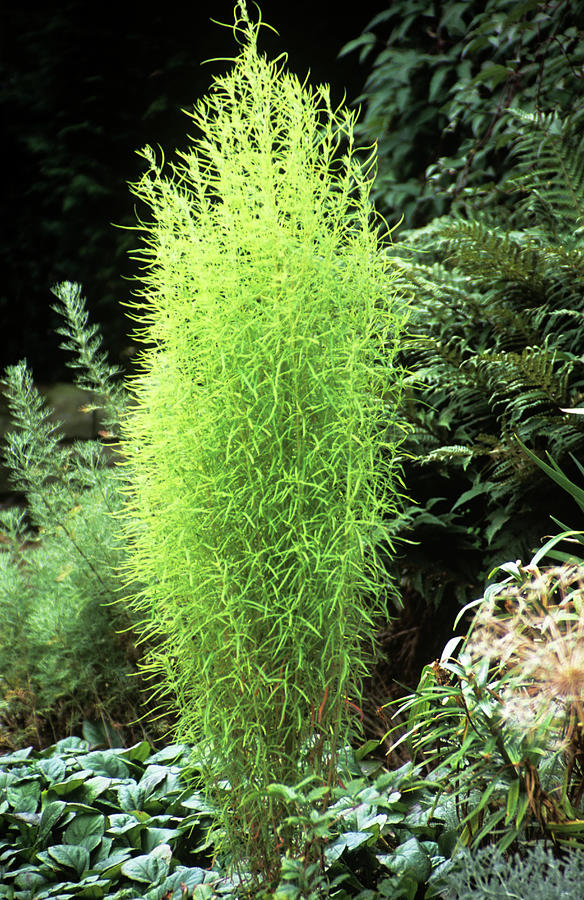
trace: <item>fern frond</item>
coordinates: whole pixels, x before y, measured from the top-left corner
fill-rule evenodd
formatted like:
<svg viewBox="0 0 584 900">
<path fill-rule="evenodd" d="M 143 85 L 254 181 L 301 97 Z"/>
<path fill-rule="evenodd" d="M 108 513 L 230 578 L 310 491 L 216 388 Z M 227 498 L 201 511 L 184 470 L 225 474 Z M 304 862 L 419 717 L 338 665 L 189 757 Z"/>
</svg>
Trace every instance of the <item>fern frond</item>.
<svg viewBox="0 0 584 900">
<path fill-rule="evenodd" d="M 64 471 L 67 464 L 67 454 L 61 445 L 61 423 L 55 420 L 50 410 L 33 383 L 32 376 L 24 360 L 6 369 L 3 387 L 12 419 L 17 430 L 8 433 L 6 437 L 5 459 L 9 470 L 9 477 L 15 489 L 26 494 L 38 494 L 54 480 L 56 471 Z"/>
<path fill-rule="evenodd" d="M 515 116 L 522 126 L 513 151 L 522 173 L 510 180 L 510 186 L 524 195 L 518 214 L 541 219 L 553 236 L 560 236 L 570 244 L 581 241 L 584 227 L 584 134 L 577 129 L 573 117 L 562 118 L 555 112 L 545 115 L 514 111 L 509 114 Z"/>
<path fill-rule="evenodd" d="M 72 352 L 74 356 L 68 363 L 69 367 L 77 371 L 75 382 L 79 388 L 92 392 L 96 397 L 96 408 L 104 408 L 106 415 L 106 426 L 111 427 L 119 423 L 125 403 L 124 391 L 116 380 L 121 370 L 108 362 L 107 355 L 102 348 L 102 339 L 98 326 L 88 324 L 88 313 L 85 299 L 82 295 L 80 285 L 72 282 L 63 282 L 53 286 L 52 291 L 60 302 L 53 305 L 53 309 L 60 315 L 65 324 L 55 332 L 66 339 L 61 344 L 62 349 Z"/>
</svg>

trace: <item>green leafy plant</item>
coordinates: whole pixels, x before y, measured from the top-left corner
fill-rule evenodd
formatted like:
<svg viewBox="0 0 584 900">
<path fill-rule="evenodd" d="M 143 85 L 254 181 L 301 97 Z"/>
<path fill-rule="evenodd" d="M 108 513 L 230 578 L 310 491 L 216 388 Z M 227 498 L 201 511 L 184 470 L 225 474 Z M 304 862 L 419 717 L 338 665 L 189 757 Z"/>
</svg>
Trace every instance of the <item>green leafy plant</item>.
<svg viewBox="0 0 584 900">
<path fill-rule="evenodd" d="M 500 558 L 527 558 L 549 527 L 549 514 L 563 521 L 570 516 L 571 500 L 559 493 L 517 441 L 540 456 L 549 453 L 570 478 L 578 474 L 574 461 L 583 451 L 583 418 L 564 411 L 580 405 L 584 386 L 582 371 L 584 250 L 581 236 L 584 219 L 584 183 L 582 165 L 584 144 L 573 119 L 562 120 L 556 114 L 543 117 L 513 115 L 518 171 L 505 187 L 515 198 L 515 213 L 506 227 L 493 218 L 442 218 L 407 236 L 409 251 L 399 244 L 394 251 L 403 258 L 399 285 L 412 293 L 412 330 L 418 336 L 405 355 L 412 374 L 403 409 L 412 427 L 406 447 L 412 457 L 405 468 L 409 494 L 419 505 L 407 508 L 404 525 L 407 535 L 417 542 L 404 563 L 408 578 L 430 605 L 446 594 L 465 603 Z M 445 553 L 443 536 L 448 532 L 452 552 Z"/>
<path fill-rule="evenodd" d="M 269 881 L 277 877 L 286 835 L 277 835 L 284 805 L 265 791 L 269 783 L 293 784 L 306 768 L 330 787 L 335 781 L 337 749 L 356 726 L 361 679 L 366 672 L 376 617 L 392 592 L 375 548 L 392 549 L 385 522 L 396 510 L 399 482 L 394 448 L 402 436 L 395 411 L 402 374 L 393 361 L 404 317 L 403 304 L 391 298 L 392 263 L 380 253 L 369 193 L 373 172 L 356 161 L 352 133 L 354 116 L 345 109 L 331 110 L 327 87 L 312 89 L 257 53 L 257 26 L 251 24 L 241 3 L 235 28 L 242 47 L 232 72 L 214 80 L 212 91 L 191 113 L 198 136 L 166 177 L 149 148 L 142 153 L 151 168 L 134 190 L 152 209 L 153 225 L 145 225 L 144 278 L 139 337 L 147 342 L 133 391 L 136 402 L 124 424 L 122 445 L 131 482 L 124 528 L 130 545 L 127 572 L 146 586 L 132 598 L 144 634 L 162 642 L 148 660 L 162 704 L 177 710 L 180 739 L 206 743 L 203 772 L 210 795 L 219 808 L 235 864 Z"/>
<path fill-rule="evenodd" d="M 488 587 L 483 598 L 471 605 L 478 608 L 460 651 L 454 652 L 462 638 L 454 638 L 446 647 L 441 659 L 424 669 L 417 691 L 402 704 L 401 711 L 409 714 L 408 742 L 416 759 L 420 753 L 436 778 L 456 801 L 461 843 L 475 846 L 495 840 L 501 852 L 525 838 L 550 837 L 582 846 L 584 834 L 582 764 L 582 741 L 584 674 L 584 636 L 582 632 L 583 572 L 581 564 L 539 569 L 538 554 L 527 567 L 511 562 L 501 567 L 508 577 Z"/>
<path fill-rule="evenodd" d="M 207 837 L 210 813 L 200 792 L 190 789 L 185 774 L 190 748 L 173 744 L 154 754 L 146 740 L 127 748 L 97 749 L 88 741 L 72 736 L 38 753 L 28 748 L 0 758 L 0 897 L 24 900 L 78 897 L 155 900 L 195 896 L 201 900 L 211 893 L 204 891 L 209 882 L 215 886 L 223 876 L 217 871 L 203 869 L 199 863 L 207 863 Z"/>
<path fill-rule="evenodd" d="M 6 458 L 13 486 L 26 498 L 26 510 L 7 509 L 0 516 L 0 666 L 2 742 L 9 747 L 32 741 L 38 746 L 81 727 L 84 718 L 127 727 L 140 712 L 138 682 L 127 677 L 135 668 L 137 653 L 133 642 L 129 610 L 120 604 L 121 584 L 114 567 L 122 562 L 123 549 L 116 535 L 118 528 L 114 516 L 120 505 L 119 477 L 109 463 L 108 452 L 100 441 L 79 441 L 65 445 L 57 422 L 33 383 L 25 362 L 7 368 L 4 385 L 15 428 L 7 435 Z M 99 409 L 102 416 L 102 432 L 111 434 L 125 399 L 115 380 L 116 371 L 107 364 L 96 329 L 90 325 L 78 284 L 57 285 L 58 309 L 63 321 L 64 349 L 75 352 L 71 364 L 79 370 L 78 384 L 86 391 L 87 413 Z"/>
<path fill-rule="evenodd" d="M 226 872 L 226 857 L 220 852 L 221 832 L 216 809 L 208 803 L 200 784 L 191 784 L 199 762 L 191 746 L 174 743 L 154 753 L 145 740 L 127 748 L 101 748 L 102 735 L 88 732 L 87 739 L 67 738 L 43 751 L 21 750 L 0 758 L 0 897 L 39 900 L 55 897 L 101 897 L 105 900 L 208 900 L 215 896 L 235 897 L 250 896 L 241 879 Z M 294 787 L 270 785 L 269 792 L 287 798 L 289 820 L 280 822 L 282 830 L 292 827 L 302 836 L 298 855 L 288 854 L 283 858 L 280 880 L 274 889 L 253 894 L 277 900 L 332 896 L 339 900 L 385 898 L 413 900 L 433 869 L 437 871 L 449 859 L 452 842 L 443 839 L 443 811 L 435 807 L 436 785 L 422 778 L 411 764 L 391 772 L 365 758 L 367 745 L 355 753 L 347 747 L 339 760 L 339 783 L 327 798 L 327 790 L 310 775 Z M 307 849 L 309 845 L 318 846 L 318 858 Z"/>
<path fill-rule="evenodd" d="M 488 0 L 484 3 L 455 0 L 432 5 L 420 0 L 394 0 L 368 24 L 363 34 L 345 46 L 343 53 L 359 51 L 361 61 L 373 62 L 360 100 L 366 111 L 356 133 L 365 142 L 379 141 L 379 173 L 374 188 L 374 198 L 385 214 L 395 220 L 403 217 L 408 227 L 420 226 L 452 209 L 476 215 L 477 205 L 509 204 L 504 182 L 514 167 L 508 152 L 516 137 L 506 111 L 519 108 L 532 113 L 553 109 L 563 116 L 581 108 L 583 81 L 581 73 L 584 56 L 581 25 L 584 5 L 580 0 L 529 0 L 519 4 L 511 0 Z"/>
</svg>

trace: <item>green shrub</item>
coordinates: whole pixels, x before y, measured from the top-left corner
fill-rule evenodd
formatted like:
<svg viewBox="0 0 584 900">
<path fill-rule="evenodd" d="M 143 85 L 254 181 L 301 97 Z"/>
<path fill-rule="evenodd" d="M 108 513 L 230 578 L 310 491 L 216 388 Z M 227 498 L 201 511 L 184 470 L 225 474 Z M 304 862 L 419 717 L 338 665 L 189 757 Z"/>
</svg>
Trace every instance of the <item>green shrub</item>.
<svg viewBox="0 0 584 900">
<path fill-rule="evenodd" d="M 4 388 L 16 428 L 7 435 L 6 460 L 14 487 L 26 496 L 26 511 L 6 510 L 1 516 L 2 548 L 0 555 L 0 666 L 2 741 L 9 746 L 30 741 L 38 746 L 81 727 L 84 719 L 118 723 L 126 728 L 139 712 L 138 682 L 127 677 L 134 670 L 137 654 L 130 629 L 132 622 L 127 609 L 119 603 L 121 588 L 115 569 L 122 561 L 123 549 L 115 534 L 119 527 L 113 517 L 120 505 L 119 477 L 108 462 L 108 453 L 98 440 L 64 445 L 59 428 L 34 385 L 24 361 L 6 370 Z M 96 329 L 89 325 L 78 285 L 58 285 L 59 311 L 64 320 L 64 348 L 75 352 L 71 365 L 80 369 L 78 384 L 96 397 L 90 408 L 103 409 L 103 431 L 114 428 L 124 397 L 115 382 L 115 370 L 107 365 Z"/>
<path fill-rule="evenodd" d="M 584 82 L 581 76 L 584 54 L 582 26 L 584 7 L 582 0 L 529 0 L 520 4 L 512 0 L 488 0 L 484 2 L 456 0 L 430 5 L 424 0 L 394 0 L 374 18 L 361 36 L 344 47 L 344 53 L 359 49 L 361 61 L 374 60 L 360 100 L 366 112 L 355 133 L 366 143 L 379 142 L 379 172 L 372 195 L 382 212 L 393 220 L 403 216 L 408 227 L 420 226 L 456 207 L 474 215 L 478 204 L 502 200 L 497 190 L 513 168 L 508 152 L 516 136 L 506 111 L 519 108 L 532 113 L 553 109 L 562 116 L 581 108 Z"/>
<path fill-rule="evenodd" d="M 180 739 L 209 742 L 204 775 L 213 800 L 218 804 L 236 864 L 249 855 L 251 869 L 268 877 L 278 873 L 280 852 L 275 834 L 285 806 L 265 790 L 269 783 L 295 784 L 300 767 L 334 783 L 336 749 L 353 729 L 377 614 L 392 591 L 377 557 L 376 545 L 390 540 L 382 519 L 391 517 L 397 504 L 395 446 L 401 435 L 395 413 L 401 376 L 393 361 L 404 309 L 392 296 L 392 265 L 380 253 L 370 200 L 371 169 L 356 162 L 352 133 L 354 116 L 343 108 L 332 111 L 326 86 L 314 90 L 257 54 L 257 32 L 240 3 L 236 33 L 243 46 L 231 74 L 215 79 L 210 96 L 198 103 L 191 117 L 198 136 L 166 177 L 149 148 L 142 153 L 151 168 L 134 190 L 152 208 L 153 224 L 144 226 L 146 245 L 141 255 L 146 270 L 139 338 L 147 343 L 133 391 L 136 402 L 125 423 L 122 442 L 131 484 L 125 525 L 130 548 L 128 573 L 146 584 L 133 598 L 145 633 L 162 641 L 148 664 L 162 698 L 178 711 Z"/>
<path fill-rule="evenodd" d="M 412 329 L 418 337 L 405 356 L 413 373 L 404 411 L 412 427 L 406 447 L 413 457 L 405 469 L 409 495 L 420 505 L 406 510 L 405 533 L 419 544 L 404 559 L 404 574 L 432 605 L 446 593 L 466 602 L 500 558 L 527 558 L 550 527 L 550 514 L 564 521 L 571 517 L 572 500 L 558 492 L 516 440 L 541 456 L 549 453 L 569 477 L 577 472 L 572 456 L 581 457 L 584 450 L 584 419 L 564 411 L 581 405 L 584 392 L 581 351 L 584 340 L 584 212 L 583 141 L 573 121 L 553 117 L 512 116 L 516 135 L 517 174 L 505 186 L 515 199 L 514 214 L 505 228 L 495 216 L 471 219 L 442 218 L 407 236 L 406 246 L 397 244 L 395 251 L 404 258 L 399 285 L 412 293 Z"/>
</svg>

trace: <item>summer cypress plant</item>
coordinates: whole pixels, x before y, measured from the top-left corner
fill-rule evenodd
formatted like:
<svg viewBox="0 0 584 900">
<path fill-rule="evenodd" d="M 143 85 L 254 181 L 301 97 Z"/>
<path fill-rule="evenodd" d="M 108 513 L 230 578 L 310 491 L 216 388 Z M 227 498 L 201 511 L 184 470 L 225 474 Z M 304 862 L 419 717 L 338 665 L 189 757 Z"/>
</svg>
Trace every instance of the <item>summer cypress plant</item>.
<svg viewBox="0 0 584 900">
<path fill-rule="evenodd" d="M 282 844 L 294 842 L 279 829 L 284 802 L 265 790 L 270 783 L 295 784 L 304 770 L 317 774 L 327 786 L 335 782 L 336 754 L 354 728 L 362 678 L 367 671 L 376 617 L 391 591 L 375 547 L 391 548 L 384 522 L 397 508 L 399 476 L 394 450 L 401 434 L 396 412 L 401 376 L 393 361 L 405 310 L 391 290 L 392 264 L 378 247 L 378 224 L 369 197 L 374 165 L 357 162 L 353 140 L 354 115 L 344 108 L 331 109 L 328 87 L 311 88 L 286 71 L 283 58 L 270 62 L 257 52 L 258 30 L 240 1 L 234 19 L 241 50 L 230 73 L 214 79 L 211 92 L 190 113 L 198 135 L 166 176 L 150 147 L 141 152 L 150 169 L 133 189 L 152 209 L 152 223 L 139 225 L 147 237 L 139 255 L 146 272 L 139 306 L 140 338 L 146 345 L 133 386 L 134 401 L 123 427 L 122 450 L 131 474 L 125 527 L 130 545 L 128 575 L 147 585 L 132 600 L 142 617 L 143 634 L 155 639 L 148 663 L 162 702 L 176 706 L 180 739 L 200 743 L 204 780 L 219 812 L 235 866 L 248 866 L 257 877 L 276 877 Z"/>
</svg>

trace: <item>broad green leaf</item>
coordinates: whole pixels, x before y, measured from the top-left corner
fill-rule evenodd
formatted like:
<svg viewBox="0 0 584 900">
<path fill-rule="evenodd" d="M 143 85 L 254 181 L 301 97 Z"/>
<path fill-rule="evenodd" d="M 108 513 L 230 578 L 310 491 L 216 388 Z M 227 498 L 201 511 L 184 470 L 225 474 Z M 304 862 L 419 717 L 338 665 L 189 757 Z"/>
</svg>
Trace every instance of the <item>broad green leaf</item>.
<svg viewBox="0 0 584 900">
<path fill-rule="evenodd" d="M 189 892 L 202 883 L 206 873 L 204 869 L 195 867 L 189 868 L 182 866 L 177 866 L 174 872 L 166 878 L 160 886 L 160 894 L 164 897 L 178 890 L 182 890 L 183 884 Z"/>
<path fill-rule="evenodd" d="M 61 754 L 67 750 L 87 751 L 89 748 L 88 742 L 76 736 L 71 736 L 57 742 L 51 750 L 56 754 Z"/>
<path fill-rule="evenodd" d="M 97 775 L 86 780 L 83 785 L 81 795 L 84 800 L 91 803 L 99 796 L 103 794 L 111 786 L 113 779 L 103 776 Z"/>
<path fill-rule="evenodd" d="M 40 824 L 41 816 L 39 813 L 20 812 L 8 812 L 4 814 L 8 821 L 11 821 L 31 827 L 35 827 Z"/>
<path fill-rule="evenodd" d="M 64 779 L 66 772 L 66 766 L 64 761 L 58 757 L 53 757 L 41 760 L 38 765 L 38 767 L 42 773 L 49 782 L 60 782 Z"/>
<path fill-rule="evenodd" d="M 21 781 L 17 784 L 12 784 L 6 788 L 6 799 L 15 812 L 24 813 L 24 812 L 33 813 L 37 810 L 39 803 L 41 790 L 39 782 L 35 780 Z"/>
<path fill-rule="evenodd" d="M 140 810 L 143 806 L 145 798 L 144 791 L 135 783 L 133 782 L 128 784 L 120 785 L 117 791 L 118 797 L 118 801 L 122 810 L 129 811 Z"/>
<path fill-rule="evenodd" d="M 48 848 L 48 855 L 60 866 L 74 869 L 79 876 L 88 868 L 89 862 L 89 851 L 84 847 L 77 846 L 66 844 L 59 844 Z"/>
<path fill-rule="evenodd" d="M 130 770 L 126 763 L 117 755 L 110 751 L 93 751 L 86 754 L 83 760 L 83 765 L 92 770 L 92 774 L 115 778 L 126 778 L 130 776 Z"/>
<path fill-rule="evenodd" d="M 139 782 L 139 787 L 143 792 L 145 797 L 148 797 L 155 793 L 158 786 L 164 783 L 168 775 L 171 774 L 169 769 L 165 766 L 155 765 L 149 765 L 143 775 Z M 183 785 L 180 786 L 182 790 Z"/>
<path fill-rule="evenodd" d="M 99 900 L 105 895 L 105 891 L 111 886 L 110 881 L 105 879 L 101 879 L 93 876 L 87 876 L 79 885 L 75 897 L 85 898 L 83 900 Z"/>
<path fill-rule="evenodd" d="M 137 828 L 141 830 L 146 827 L 143 823 L 139 822 L 135 815 L 128 813 L 114 813 L 109 815 L 109 825 L 106 829 L 108 833 L 115 834 L 124 834 Z"/>
<path fill-rule="evenodd" d="M 39 893 L 34 895 L 34 900 L 49 900 L 49 898 L 56 898 L 56 900 L 64 900 L 69 897 L 74 898 L 82 897 L 86 900 L 98 900 L 104 896 L 105 890 L 108 886 L 108 882 L 94 875 L 89 875 L 81 880 L 62 882 L 50 886 L 46 888 Z"/>
<path fill-rule="evenodd" d="M 159 884 L 167 875 L 170 862 L 171 852 L 169 847 L 168 849 L 170 855 L 164 855 L 160 852 L 154 851 L 146 855 L 142 855 L 129 860 L 122 865 L 121 871 L 126 877 L 139 882 L 154 885 Z M 156 849 L 160 851 L 161 847 Z"/>
<path fill-rule="evenodd" d="M 401 876 L 406 874 L 412 877 L 419 883 L 426 881 L 430 874 L 432 866 L 430 858 L 420 844 L 417 838 L 413 837 L 399 845 L 392 854 L 377 855 L 378 860 L 391 871 Z"/>
<path fill-rule="evenodd" d="M 354 831 L 348 831 L 342 833 L 336 840 L 326 847 L 325 852 L 326 859 L 330 863 L 339 858 L 345 850 L 351 851 L 364 844 L 372 838 L 370 832 Z"/>
<path fill-rule="evenodd" d="M 89 770 L 81 770 L 73 773 L 62 781 L 50 784 L 47 793 L 54 793 L 60 796 L 65 796 L 78 790 L 92 774 Z"/>
<path fill-rule="evenodd" d="M 71 823 L 67 827 L 63 835 L 63 843 L 83 846 L 90 852 L 96 848 L 100 843 L 105 829 L 105 823 L 103 815 L 97 813 L 93 815 L 87 814 L 77 815 Z"/>
<path fill-rule="evenodd" d="M 92 722 L 85 720 L 82 728 L 83 738 L 89 743 L 92 748 L 101 746 L 114 747 L 119 747 L 123 746 L 123 742 L 118 731 L 107 723 L 101 722 Z"/>
<path fill-rule="evenodd" d="M 63 801 L 56 800 L 45 803 L 42 808 L 38 837 L 39 843 L 44 844 L 48 837 L 52 829 L 62 817 L 66 808 L 66 803 Z"/>
<path fill-rule="evenodd" d="M 125 759 L 135 762 L 144 762 L 150 755 L 152 749 L 150 745 L 147 741 L 141 741 L 119 753 L 119 757 Z M 151 757 L 151 762 L 162 762 L 162 758 L 157 758 Z M 172 760 L 176 758 L 172 753 L 171 755 Z M 178 747 L 182 745 L 172 745 Z M 159 757 L 158 753 L 155 757 Z"/>
<path fill-rule="evenodd" d="M 30 891 L 32 896 L 36 897 L 39 889 L 49 883 L 45 877 L 39 872 L 38 867 L 29 867 L 31 868 L 22 869 L 15 875 L 14 882 L 15 887 L 23 891 Z"/>
<path fill-rule="evenodd" d="M 183 744 L 175 743 L 161 749 L 149 758 L 149 763 L 168 763 L 173 762 L 182 756 L 191 756 L 192 749 L 188 746 Z"/>
<path fill-rule="evenodd" d="M 110 853 L 108 857 L 97 861 L 92 867 L 94 871 L 102 873 L 112 879 L 121 871 L 122 864 L 128 860 L 132 855 L 132 850 L 130 847 L 117 849 Z"/>
<path fill-rule="evenodd" d="M 2 756 L 0 756 L 0 768 L 17 763 L 21 763 L 27 760 L 33 750 L 31 746 Z"/>
<path fill-rule="evenodd" d="M 145 853 L 149 853 L 157 847 L 164 843 L 168 843 L 180 836 L 181 831 L 174 828 L 148 827 L 141 833 L 142 841 L 142 849 Z"/>
<path fill-rule="evenodd" d="M 359 831 L 365 831 L 373 828 L 377 825 L 381 829 L 387 820 L 387 815 L 383 813 L 377 813 L 376 807 L 371 807 L 367 805 L 363 805 L 357 809 L 356 819 L 357 829 Z"/>
<path fill-rule="evenodd" d="M 205 798 L 202 792 L 195 792 L 180 800 L 180 804 L 186 808 L 195 810 L 207 816 L 212 816 L 214 812 L 212 807 Z"/>
</svg>

